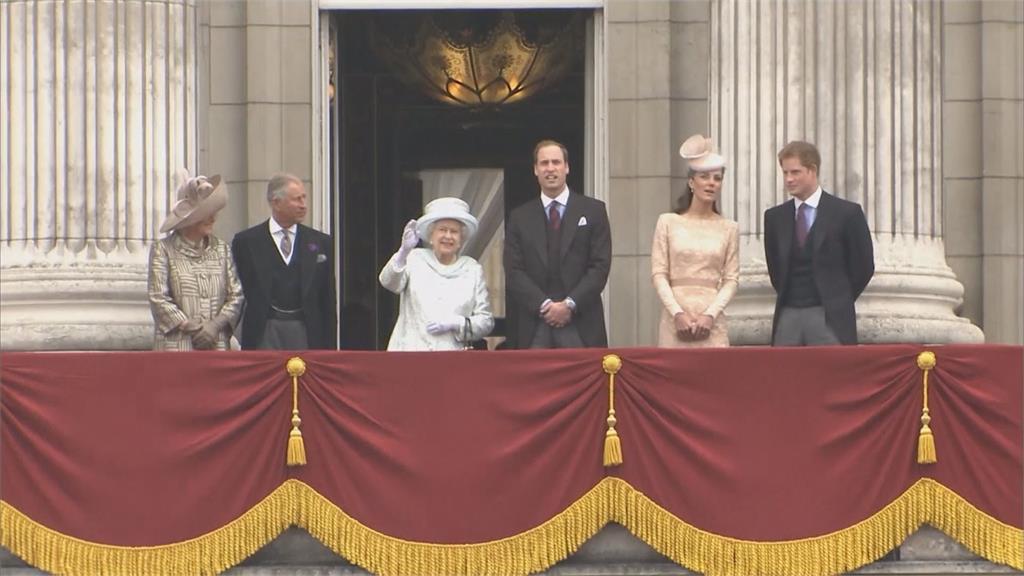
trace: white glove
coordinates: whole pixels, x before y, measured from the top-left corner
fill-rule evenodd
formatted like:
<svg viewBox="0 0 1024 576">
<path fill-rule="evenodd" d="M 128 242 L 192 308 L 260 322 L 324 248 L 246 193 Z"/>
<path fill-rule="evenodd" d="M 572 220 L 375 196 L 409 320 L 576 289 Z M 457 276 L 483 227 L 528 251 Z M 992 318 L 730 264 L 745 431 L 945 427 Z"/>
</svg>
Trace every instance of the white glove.
<svg viewBox="0 0 1024 576">
<path fill-rule="evenodd" d="M 463 316 L 450 316 L 434 321 L 428 322 L 426 326 L 427 332 L 432 335 L 437 335 L 453 331 L 458 332 L 464 329 L 466 318 Z"/>
<path fill-rule="evenodd" d="M 412 250 L 418 245 L 419 241 L 418 233 L 416 228 L 417 224 L 416 220 L 410 220 L 403 230 L 401 244 L 395 258 L 395 263 L 399 268 L 403 268 L 406 263 L 407 257 Z"/>
<path fill-rule="evenodd" d="M 403 231 L 400 251 L 407 254 L 413 250 L 418 245 L 419 241 L 417 230 L 417 220 L 410 220 L 406 225 Z"/>
</svg>

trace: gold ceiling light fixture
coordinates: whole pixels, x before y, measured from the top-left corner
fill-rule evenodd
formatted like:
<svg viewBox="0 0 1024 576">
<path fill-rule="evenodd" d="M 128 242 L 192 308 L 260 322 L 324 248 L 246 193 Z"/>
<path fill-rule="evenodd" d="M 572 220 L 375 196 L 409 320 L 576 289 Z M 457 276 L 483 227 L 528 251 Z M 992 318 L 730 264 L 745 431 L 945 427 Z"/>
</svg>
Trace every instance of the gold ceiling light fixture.
<svg viewBox="0 0 1024 576">
<path fill-rule="evenodd" d="M 571 70 L 583 41 L 583 19 L 581 13 L 563 10 L 521 11 L 478 11 L 450 10 L 382 15 L 372 19 L 371 36 L 378 56 L 404 83 L 414 86 L 431 98 L 449 104 L 475 108 L 501 106 L 525 100 L 556 84 Z"/>
</svg>

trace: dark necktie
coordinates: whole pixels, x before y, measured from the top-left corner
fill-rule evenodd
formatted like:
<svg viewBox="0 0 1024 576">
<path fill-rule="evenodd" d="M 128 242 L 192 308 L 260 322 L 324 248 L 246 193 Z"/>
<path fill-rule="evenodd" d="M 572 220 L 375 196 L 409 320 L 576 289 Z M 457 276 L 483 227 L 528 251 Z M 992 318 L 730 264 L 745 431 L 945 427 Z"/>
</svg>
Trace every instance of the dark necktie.
<svg viewBox="0 0 1024 576">
<path fill-rule="evenodd" d="M 556 201 L 552 201 L 549 206 L 549 227 L 553 230 L 558 231 L 560 227 L 561 216 L 559 212 L 559 203 Z"/>
<path fill-rule="evenodd" d="M 804 247 L 809 233 L 810 225 L 809 211 L 810 207 L 805 203 L 801 203 L 797 212 L 796 223 L 796 236 L 798 247 L 802 250 Z"/>
</svg>

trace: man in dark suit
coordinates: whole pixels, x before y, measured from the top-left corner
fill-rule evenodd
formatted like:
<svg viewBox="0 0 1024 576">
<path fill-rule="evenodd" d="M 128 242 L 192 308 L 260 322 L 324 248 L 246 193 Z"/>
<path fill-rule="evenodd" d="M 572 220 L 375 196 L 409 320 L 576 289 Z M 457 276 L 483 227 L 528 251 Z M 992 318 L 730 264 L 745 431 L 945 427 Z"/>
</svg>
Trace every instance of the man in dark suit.
<svg viewBox="0 0 1024 576">
<path fill-rule="evenodd" d="M 518 207 L 510 214 L 507 224 L 504 257 L 509 301 L 508 310 L 517 320 L 515 332 L 510 335 L 512 348 L 607 347 L 607 338 L 601 294 L 609 275 L 611 260 L 611 239 L 609 222 L 604 202 L 568 191 L 565 179 L 569 172 L 568 151 L 561 143 L 545 139 L 534 148 L 534 171 L 541 188 L 541 196 Z"/>
<path fill-rule="evenodd" d="M 794 141 L 786 145 L 778 155 L 786 189 L 794 198 L 766 211 L 764 216 L 765 256 L 771 282 L 777 293 L 772 329 L 772 344 L 778 346 L 857 344 L 855 301 L 866 287 L 874 272 L 873 242 L 863 211 L 859 205 L 824 192 L 817 181 L 821 160 L 816 146 L 806 142 Z"/>
<path fill-rule="evenodd" d="M 271 219 L 236 234 L 232 243 L 233 254 L 245 297 L 241 343 L 242 349 L 337 349 L 337 304 L 334 269 L 333 244 L 329 236 L 301 224 L 306 215 L 306 194 L 303 183 L 298 177 L 288 174 L 275 174 L 268 183 L 267 198 L 272 214 Z"/>
</svg>

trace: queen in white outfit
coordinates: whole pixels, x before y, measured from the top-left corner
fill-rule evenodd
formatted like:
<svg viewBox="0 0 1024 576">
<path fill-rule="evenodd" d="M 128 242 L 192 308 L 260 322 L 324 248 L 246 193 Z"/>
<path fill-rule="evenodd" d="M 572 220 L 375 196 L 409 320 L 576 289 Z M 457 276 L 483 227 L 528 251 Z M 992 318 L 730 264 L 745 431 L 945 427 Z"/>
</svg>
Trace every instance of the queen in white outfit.
<svg viewBox="0 0 1024 576">
<path fill-rule="evenodd" d="M 418 220 L 409 220 L 403 232 L 401 246 L 379 273 L 379 281 L 384 288 L 400 296 L 399 315 L 388 345 L 388 351 L 456 350 L 465 348 L 468 342 L 482 338 L 490 333 L 494 324 L 482 268 L 476 260 L 460 253 L 467 240 L 477 231 L 478 223 L 463 200 L 451 196 L 434 200 L 427 204 L 424 215 Z M 415 248 L 422 239 L 428 248 Z"/>
</svg>

